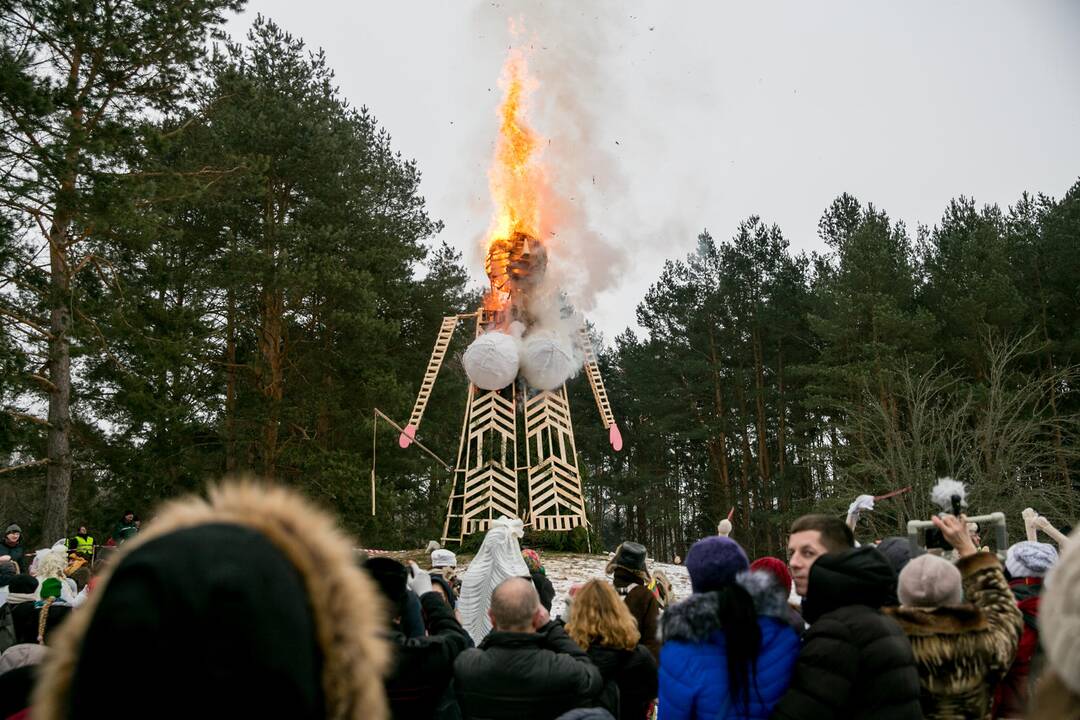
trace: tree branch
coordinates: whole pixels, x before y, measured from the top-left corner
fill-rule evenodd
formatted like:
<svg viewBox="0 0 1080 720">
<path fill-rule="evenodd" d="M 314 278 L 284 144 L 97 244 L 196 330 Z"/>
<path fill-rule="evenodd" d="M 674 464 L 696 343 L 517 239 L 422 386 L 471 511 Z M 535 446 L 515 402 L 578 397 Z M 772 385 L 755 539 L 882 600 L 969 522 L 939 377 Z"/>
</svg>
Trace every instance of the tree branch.
<svg viewBox="0 0 1080 720">
<path fill-rule="evenodd" d="M 44 465 L 50 463 L 47 458 L 4 468 L 0 468 L 0 474 L 3 474 L 16 471 L 22 469 Z"/>
</svg>

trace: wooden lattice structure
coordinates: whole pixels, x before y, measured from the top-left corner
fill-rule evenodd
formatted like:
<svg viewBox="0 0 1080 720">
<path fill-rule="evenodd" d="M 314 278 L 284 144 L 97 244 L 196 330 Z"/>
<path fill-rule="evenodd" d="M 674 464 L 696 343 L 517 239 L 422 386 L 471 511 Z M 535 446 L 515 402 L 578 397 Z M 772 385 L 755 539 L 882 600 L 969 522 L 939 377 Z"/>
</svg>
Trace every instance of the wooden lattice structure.
<svg viewBox="0 0 1080 720">
<path fill-rule="evenodd" d="M 441 542 L 459 542 L 467 535 L 488 530 L 494 518 L 521 516 L 532 529 L 564 532 L 588 525 L 566 385 L 553 390 L 535 390 L 521 378 L 499 390 L 486 390 L 470 385 Z M 478 338 L 493 319 L 490 311 L 484 310 L 444 318 L 410 418 L 400 437 L 401 447 L 407 447 L 413 442 L 456 327 L 461 320 L 474 319 L 474 336 Z M 587 333 L 582 328 L 581 341 L 585 351 L 585 371 L 605 428 L 611 430 L 613 445 L 619 450 L 621 442 L 605 389 Z M 523 457 L 518 446 L 518 412 L 523 416 L 525 446 Z"/>
</svg>

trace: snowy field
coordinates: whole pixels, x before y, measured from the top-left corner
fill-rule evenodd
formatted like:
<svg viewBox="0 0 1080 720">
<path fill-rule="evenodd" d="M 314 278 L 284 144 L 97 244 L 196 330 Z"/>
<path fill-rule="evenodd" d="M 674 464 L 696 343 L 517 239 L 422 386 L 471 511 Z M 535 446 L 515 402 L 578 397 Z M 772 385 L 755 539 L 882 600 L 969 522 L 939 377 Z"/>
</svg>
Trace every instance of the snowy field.
<svg viewBox="0 0 1080 720">
<path fill-rule="evenodd" d="M 604 578 L 604 569 L 609 559 L 607 555 L 542 552 L 541 557 L 547 576 L 551 581 L 556 593 L 551 612 L 551 617 L 557 617 L 563 612 L 570 587 L 575 584 L 583 583 L 593 578 Z M 656 562 L 650 559 L 647 566 L 652 570 L 662 570 L 670 581 L 675 601 L 687 597 L 692 591 L 685 566 Z M 422 568 L 430 569 L 429 555 L 421 550 L 403 551 L 376 551 L 371 552 L 392 557 L 403 562 L 414 561 Z M 457 572 L 462 574 L 473 556 L 461 554 L 457 556 L 458 561 Z"/>
</svg>

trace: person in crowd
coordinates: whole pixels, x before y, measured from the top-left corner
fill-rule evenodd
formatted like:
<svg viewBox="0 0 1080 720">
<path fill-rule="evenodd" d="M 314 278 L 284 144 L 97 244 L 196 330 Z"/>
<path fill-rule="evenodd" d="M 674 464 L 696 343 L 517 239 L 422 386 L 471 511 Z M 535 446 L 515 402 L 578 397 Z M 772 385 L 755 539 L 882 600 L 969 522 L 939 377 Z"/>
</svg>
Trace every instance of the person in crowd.
<svg viewBox="0 0 1080 720">
<path fill-rule="evenodd" d="M 1029 717 L 1034 719 L 1053 718 L 1080 719 L 1080 590 L 1080 529 L 1070 532 L 1068 543 L 1062 546 L 1060 559 L 1046 577 L 1046 586 L 1039 608 L 1040 640 L 1045 656 L 1045 667 L 1036 687 Z"/>
<path fill-rule="evenodd" d="M 75 535 L 69 539 L 69 550 L 87 562 L 91 562 L 94 554 L 94 538 L 89 534 L 87 526 L 81 525 Z"/>
<path fill-rule="evenodd" d="M 394 651 L 394 660 L 391 671 L 384 681 L 391 716 L 395 718 L 460 718 L 452 687 L 454 662 L 460 653 L 469 647 L 469 636 L 454 616 L 452 609 L 438 593 L 434 592 L 430 576 L 412 563 L 408 569 L 398 561 L 388 557 L 374 557 L 365 562 L 365 568 L 374 579 L 391 610 L 388 632 Z M 408 591 L 419 597 L 426 623 L 426 636 L 408 638 L 401 630 L 401 617 Z"/>
<path fill-rule="evenodd" d="M 8 593 L 6 603 L 10 607 L 27 602 L 34 603 L 39 599 L 38 591 L 39 581 L 34 577 L 28 574 L 23 573 L 15 576 L 10 582 L 8 586 Z"/>
<path fill-rule="evenodd" d="M 542 563 L 538 551 L 531 549 L 523 549 L 522 556 L 538 594 L 541 603 L 546 610 L 550 612 L 555 595 L 554 587 L 546 575 L 546 571 Z"/>
<path fill-rule="evenodd" d="M 652 580 L 650 584 L 652 590 L 658 601 L 661 610 L 665 609 L 668 605 L 673 604 L 677 600 L 670 580 L 662 569 L 655 569 L 652 573 Z"/>
<path fill-rule="evenodd" d="M 600 672 L 587 655 L 566 633 L 561 625 L 551 622 L 530 579 L 519 577 L 512 577 L 501 582 L 492 594 L 488 612 L 493 629 L 477 647 L 463 652 L 455 663 L 455 682 L 463 717 L 493 720 L 545 720 L 554 718 L 571 709 L 594 705 L 604 685 Z"/>
<path fill-rule="evenodd" d="M 796 592 L 800 597 L 806 598 L 809 579 L 809 571 L 816 560 L 825 554 L 841 552 L 855 547 L 854 535 L 848 525 L 834 517 L 818 514 L 810 514 L 798 518 L 792 525 L 788 541 L 789 567 Z"/>
<path fill-rule="evenodd" d="M 493 522 L 477 553 L 462 576 L 462 584 L 457 603 L 462 624 L 469 633 L 475 644 L 479 644 L 492 628 L 489 609 L 494 589 L 505 580 L 511 577 L 529 578 L 530 574 L 522 556 L 518 541 L 523 535 L 523 522 L 518 519 L 499 518 Z"/>
<path fill-rule="evenodd" d="M 433 586 L 433 591 L 437 593 L 452 610 L 456 609 L 456 595 L 450 582 L 445 576 L 437 572 L 431 572 L 430 576 Z"/>
<path fill-rule="evenodd" d="M 35 643 L 13 645 L 4 650 L 0 657 L 0 718 L 27 717 L 32 689 L 36 681 L 38 667 L 47 655 L 46 646 Z"/>
<path fill-rule="evenodd" d="M 9 592 L 10 583 L 19 576 L 18 566 L 9 560 L 2 560 L 0 564 L 0 654 L 16 643 L 15 633 L 9 605 L 7 603 Z"/>
<path fill-rule="evenodd" d="M 33 695 L 33 717 L 48 720 L 77 717 L 113 717 L 118 703 L 162 717 L 384 718 L 388 709 L 381 679 L 390 658 L 390 646 L 383 638 L 385 604 L 371 580 L 354 565 L 350 541 L 328 516 L 293 491 L 242 483 L 212 488 L 205 499 L 192 497 L 168 503 L 145 533 L 130 541 L 105 573 L 86 605 L 71 616 L 68 627 L 57 635 Z"/>
<path fill-rule="evenodd" d="M 793 581 L 787 566 L 783 561 L 771 556 L 766 556 L 753 561 L 750 565 L 751 570 L 769 573 L 775 580 L 780 588 L 784 591 L 786 609 L 786 619 L 797 634 L 801 635 L 805 628 L 805 623 L 797 608 L 787 600 L 791 595 L 793 588 Z"/>
<path fill-rule="evenodd" d="M 805 632 L 790 686 L 771 716 L 777 720 L 828 720 L 833 717 L 848 720 L 914 720 L 921 717 L 919 676 L 909 642 L 897 622 L 881 613 L 880 608 L 890 600 L 897 577 L 887 561 L 873 545 L 852 549 L 853 537 L 843 520 L 823 515 L 802 516 L 793 523 L 788 545 L 793 580 L 804 599 L 802 613 L 810 628 Z"/>
<path fill-rule="evenodd" d="M 437 575 L 445 580 L 452 592 L 453 597 L 456 598 L 460 592 L 461 580 L 457 573 L 457 559 L 455 553 L 449 550 L 440 548 L 436 548 L 430 555 L 431 561 L 432 574 Z"/>
<path fill-rule="evenodd" d="M 115 545 L 120 545 L 132 538 L 137 534 L 139 530 L 134 512 L 129 510 L 125 512 L 113 530 L 112 539 Z"/>
<path fill-rule="evenodd" d="M 16 643 L 25 644 L 33 643 L 46 644 L 48 638 L 54 630 L 67 620 L 72 610 L 71 605 L 62 599 L 62 582 L 54 577 L 46 577 L 38 584 L 38 599 L 33 602 L 22 602 L 13 607 L 11 611 Z"/>
<path fill-rule="evenodd" d="M 749 572 L 748 557 L 737 542 L 719 534 L 699 540 L 690 549 L 685 560 L 693 592 L 690 597 L 668 609 L 661 619 L 663 642 L 660 665 L 659 704 L 664 719 L 766 718 L 787 689 L 799 648 L 798 636 L 788 623 L 787 594 L 771 574 L 764 571 Z"/>
<path fill-rule="evenodd" d="M 654 658 L 659 661 L 660 642 L 658 628 L 660 605 L 658 598 L 650 588 L 651 579 L 646 564 L 647 551 L 644 546 L 635 542 L 628 541 L 621 543 L 606 568 L 606 573 L 612 575 L 614 588 L 623 597 L 628 608 L 638 624 L 642 644 L 648 647 Z"/>
<path fill-rule="evenodd" d="M 61 600 L 67 605 L 73 605 L 78 590 L 76 583 L 66 575 L 68 564 L 66 543 L 64 547 L 54 547 L 37 551 L 31 567 L 31 572 L 40 582 L 39 588 L 43 590 L 45 580 L 51 578 L 57 579 L 61 586 Z"/>
<path fill-rule="evenodd" d="M 990 720 L 994 686 L 1004 676 L 1013 660 L 1022 626 L 1022 620 L 997 557 L 991 553 L 978 551 L 968 531 L 963 516 L 943 515 L 931 519 L 957 552 L 959 559 L 956 565 L 936 555 L 926 554 L 911 560 L 900 574 L 898 586 L 900 606 L 886 609 L 886 613 L 897 621 L 909 639 L 920 675 L 923 716 L 929 720 L 947 720 L 958 717 Z"/>
<path fill-rule="evenodd" d="M 604 682 L 604 689 L 599 699 L 599 704 L 621 720 L 646 720 L 658 691 L 657 664 L 649 649 L 639 643 L 640 637 L 636 621 L 610 584 L 598 579 L 587 581 L 575 594 L 574 614 L 565 627 L 566 633 L 580 646 L 599 669 Z"/>
<path fill-rule="evenodd" d="M 995 691 L 995 716 L 1005 718 L 1021 718 L 1025 715 L 1031 694 L 1030 690 L 1038 680 L 1040 671 L 1039 630 L 1038 620 L 1044 577 L 1058 560 L 1058 553 L 1052 544 L 1032 541 L 1024 541 L 1012 545 L 1007 551 L 1005 565 L 1009 575 L 1009 585 L 1023 620 L 1023 628 L 1013 663 Z"/>
<path fill-rule="evenodd" d="M 926 551 L 922 548 L 913 549 L 909 538 L 902 536 L 890 536 L 883 539 L 877 546 L 878 550 L 883 554 L 898 576 L 908 562 L 917 557 L 924 555 Z"/>
<path fill-rule="evenodd" d="M 22 532 L 21 527 L 17 524 L 12 523 L 6 529 L 0 552 L 19 566 L 21 572 L 27 572 L 28 562 L 22 540 Z"/>
</svg>

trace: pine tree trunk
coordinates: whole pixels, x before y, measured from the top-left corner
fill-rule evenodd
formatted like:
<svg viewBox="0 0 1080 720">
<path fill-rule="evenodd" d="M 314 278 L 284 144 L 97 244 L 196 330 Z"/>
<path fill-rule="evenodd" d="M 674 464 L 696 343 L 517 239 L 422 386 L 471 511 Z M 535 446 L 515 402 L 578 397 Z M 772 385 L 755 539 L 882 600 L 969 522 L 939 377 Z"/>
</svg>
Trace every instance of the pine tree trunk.
<svg viewBox="0 0 1080 720">
<path fill-rule="evenodd" d="M 283 370 L 284 366 L 283 329 L 284 297 L 279 289 L 268 287 L 262 291 L 260 306 L 261 324 L 258 343 L 263 363 L 262 391 L 267 402 L 261 435 L 261 473 L 266 480 L 273 480 L 276 476 L 280 417 L 283 394 Z"/>
<path fill-rule="evenodd" d="M 71 379 L 69 330 L 71 325 L 70 302 L 70 282 L 66 252 L 70 218 L 61 211 L 55 217 L 49 234 L 50 250 L 50 332 L 52 336 L 48 346 L 48 365 L 50 382 L 47 443 L 47 455 L 48 459 L 44 524 L 44 539 L 48 543 L 67 535 L 67 519 L 72 476 L 72 461 L 70 445 L 70 407 Z M 73 176 L 69 184 L 75 185 Z"/>
<path fill-rule="evenodd" d="M 723 502 L 723 506 L 730 507 L 731 503 L 731 494 L 730 477 L 727 453 L 726 417 L 720 371 L 720 365 L 713 332 L 710 327 L 709 334 L 710 352 L 714 386 L 714 409 L 717 415 L 718 425 L 717 446 L 714 450 L 710 442 L 710 451 L 714 456 L 714 460 L 719 460 L 719 468 Z"/>
<path fill-rule="evenodd" d="M 230 288 L 227 292 L 226 342 L 225 356 L 226 380 L 225 415 L 224 421 L 225 439 L 225 469 L 228 474 L 235 473 L 238 467 L 236 428 L 237 349 L 236 342 L 236 304 L 234 291 Z"/>
</svg>

